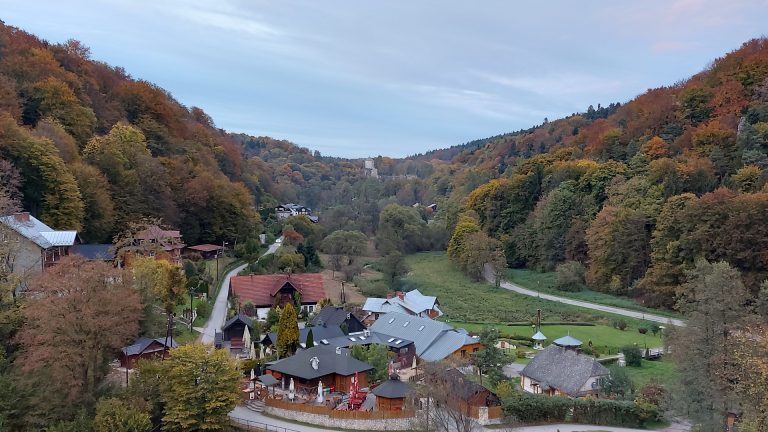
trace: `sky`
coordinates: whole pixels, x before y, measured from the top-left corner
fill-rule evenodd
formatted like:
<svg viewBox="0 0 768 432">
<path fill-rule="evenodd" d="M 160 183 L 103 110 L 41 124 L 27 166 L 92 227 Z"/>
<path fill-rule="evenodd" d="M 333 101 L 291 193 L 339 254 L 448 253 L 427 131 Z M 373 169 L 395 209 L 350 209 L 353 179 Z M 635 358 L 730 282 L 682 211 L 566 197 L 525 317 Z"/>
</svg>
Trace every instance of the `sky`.
<svg viewBox="0 0 768 432">
<path fill-rule="evenodd" d="M 768 33 L 768 0 L 530 1 L 390 0 L 386 1 L 250 0 L 0 0 L 0 19 L 57 44 L 73 37 L 91 48 L 91 58 L 124 67 L 131 76 L 153 82 L 171 92 L 182 105 L 202 107 L 224 130 L 288 140 L 330 156 L 363 157 L 380 155 L 400 157 L 526 128 L 601 104 L 627 101 L 649 89 L 671 84 L 689 77 L 748 40 Z"/>
</svg>

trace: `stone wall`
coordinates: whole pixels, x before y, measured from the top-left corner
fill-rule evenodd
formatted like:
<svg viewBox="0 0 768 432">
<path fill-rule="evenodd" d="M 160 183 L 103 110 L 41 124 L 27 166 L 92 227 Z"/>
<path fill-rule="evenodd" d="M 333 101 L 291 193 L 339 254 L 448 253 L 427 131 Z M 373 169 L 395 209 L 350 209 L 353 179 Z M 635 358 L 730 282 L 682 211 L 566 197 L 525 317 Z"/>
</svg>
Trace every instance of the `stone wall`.
<svg viewBox="0 0 768 432">
<path fill-rule="evenodd" d="M 326 415 L 316 414 L 290 410 L 266 406 L 263 412 L 280 417 L 296 421 L 332 428 L 336 428 L 358 430 L 407 430 L 412 429 L 413 418 L 394 418 L 365 420 L 351 419 L 332 418 Z"/>
</svg>

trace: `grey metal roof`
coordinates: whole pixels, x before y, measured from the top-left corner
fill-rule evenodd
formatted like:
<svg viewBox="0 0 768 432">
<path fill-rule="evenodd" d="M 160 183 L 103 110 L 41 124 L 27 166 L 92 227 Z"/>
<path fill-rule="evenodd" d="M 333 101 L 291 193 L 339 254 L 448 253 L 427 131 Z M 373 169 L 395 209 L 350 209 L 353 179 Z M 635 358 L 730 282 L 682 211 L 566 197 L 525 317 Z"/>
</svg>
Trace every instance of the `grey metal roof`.
<svg viewBox="0 0 768 432">
<path fill-rule="evenodd" d="M 582 345 L 581 341 L 569 335 L 556 339 L 553 343 L 559 346 L 568 347 L 577 347 Z"/>
<path fill-rule="evenodd" d="M 330 325 L 337 325 L 339 326 L 346 321 L 348 316 L 352 319 L 358 320 L 351 312 L 346 311 L 342 308 L 333 306 L 326 306 L 320 310 L 320 311 L 312 320 L 312 324 L 315 326 Z"/>
<path fill-rule="evenodd" d="M 343 347 L 348 347 L 358 345 L 380 344 L 395 348 L 402 348 L 414 343 L 413 341 L 402 339 L 376 332 L 369 331 L 367 335 L 363 332 L 351 333 L 348 335 L 338 337 L 328 340 L 328 344 L 324 345 Z M 315 340 L 315 344 L 325 344 L 317 339 Z"/>
<path fill-rule="evenodd" d="M 373 389 L 372 392 L 375 396 L 392 399 L 399 398 L 404 398 L 411 392 L 411 388 L 409 384 L 398 379 L 391 378 Z"/>
<path fill-rule="evenodd" d="M 54 231 L 43 231 L 39 234 L 44 237 L 52 246 L 72 246 L 75 242 L 77 231 Z"/>
<path fill-rule="evenodd" d="M 379 298 L 368 298 L 363 307 L 363 311 L 378 313 L 387 313 L 396 312 L 410 314 L 415 313 L 406 307 L 404 303 L 397 297 L 394 297 L 389 299 Z"/>
<path fill-rule="evenodd" d="M 462 333 L 445 323 L 426 318 L 392 312 L 381 317 L 370 327 L 370 331 L 380 333 L 404 340 L 412 340 L 415 345 L 417 356 L 426 361 L 437 361 L 443 359 L 466 344 L 468 335 Z M 470 340 L 477 342 L 474 338 Z"/>
<path fill-rule="evenodd" d="M 396 296 L 388 299 L 382 298 L 368 298 L 363 307 L 363 311 L 378 313 L 384 313 L 397 312 L 411 314 L 419 314 L 435 308 L 439 315 L 443 315 L 438 306 L 438 302 L 436 297 L 423 295 L 417 288 L 404 294 L 402 300 Z"/>
<path fill-rule="evenodd" d="M 165 346 L 165 337 L 155 338 L 141 337 L 136 340 L 136 342 L 129 346 L 123 348 L 122 351 L 128 356 L 140 354 L 146 350 L 149 345 L 156 341 L 162 346 Z M 169 340 L 170 342 L 167 346 L 170 348 L 175 348 L 178 346 L 174 340 L 171 337 Z"/>
<path fill-rule="evenodd" d="M 42 232 L 52 232 L 54 230 L 33 216 L 29 215 L 29 221 L 20 221 L 13 215 L 0 217 L 0 222 L 14 230 L 24 237 L 30 240 L 42 248 L 46 249 L 53 246 L 45 237 L 40 234 Z"/>
<path fill-rule="evenodd" d="M 308 380 L 317 378 L 332 374 L 336 374 L 346 376 L 352 375 L 357 372 L 364 372 L 374 368 L 370 365 L 352 357 L 349 350 L 342 348 L 336 348 L 322 345 L 303 350 L 297 351 L 295 355 L 278 361 L 267 367 L 268 369 L 288 375 Z M 317 358 L 317 369 L 312 368 L 312 358 Z"/>
<path fill-rule="evenodd" d="M 315 345 L 319 345 L 323 339 L 328 340 L 339 337 L 344 336 L 344 334 L 339 325 L 326 325 L 322 326 L 316 326 L 299 329 L 299 342 L 305 345 L 307 336 L 311 328 L 313 335 L 313 340 Z M 262 340 L 262 343 L 268 345 L 277 343 L 277 332 L 268 332 Z"/>
<path fill-rule="evenodd" d="M 273 386 L 279 383 L 279 381 L 271 375 L 267 374 L 258 377 L 258 381 L 259 381 L 266 386 Z"/>
<path fill-rule="evenodd" d="M 574 350 L 554 345 L 551 345 L 537 354 L 523 369 L 519 374 L 542 384 L 562 391 L 571 396 L 582 396 L 581 389 L 589 378 L 608 375 L 609 371 L 592 357 L 579 353 Z"/>
<path fill-rule="evenodd" d="M 540 331 L 537 331 L 532 337 L 533 340 L 545 340 L 547 339 L 545 335 Z"/>
</svg>

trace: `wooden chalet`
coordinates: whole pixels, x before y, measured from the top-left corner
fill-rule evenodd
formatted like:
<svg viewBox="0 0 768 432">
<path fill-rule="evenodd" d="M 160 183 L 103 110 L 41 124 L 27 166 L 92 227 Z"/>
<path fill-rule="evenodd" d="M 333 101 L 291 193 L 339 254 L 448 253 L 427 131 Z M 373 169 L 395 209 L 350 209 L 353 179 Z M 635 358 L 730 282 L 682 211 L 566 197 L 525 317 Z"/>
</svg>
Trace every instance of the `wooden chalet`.
<svg viewBox="0 0 768 432">
<path fill-rule="evenodd" d="M 168 340 L 169 342 L 166 346 L 165 337 L 155 338 L 141 337 L 136 340 L 134 344 L 125 347 L 121 350 L 120 361 L 120 365 L 129 369 L 133 369 L 138 361 L 142 359 L 148 360 L 162 357 L 164 351 L 167 356 L 170 349 L 176 348 L 178 346 L 171 336 Z"/>
<path fill-rule="evenodd" d="M 295 305 L 296 298 L 300 296 L 301 309 L 309 313 L 314 312 L 316 304 L 325 297 L 324 284 L 322 274 L 318 273 L 309 273 L 291 274 L 282 274 L 235 276 L 230 279 L 230 295 L 236 297 L 241 306 L 249 302 L 257 308 L 257 318 L 266 319 L 268 311 L 275 306 L 283 306 L 290 303 Z"/>
<path fill-rule="evenodd" d="M 368 372 L 374 367 L 353 357 L 348 349 L 336 348 L 321 345 L 299 351 L 291 357 L 285 358 L 267 366 L 267 372 L 282 382 L 283 386 L 287 387 L 290 379 L 292 378 L 299 394 L 304 393 L 310 396 L 317 393 L 318 382 L 322 381 L 324 388 L 331 388 L 331 391 L 348 392 L 352 384 L 353 379 L 357 374 L 360 388 L 366 387 L 368 383 Z"/>
<path fill-rule="evenodd" d="M 373 389 L 372 392 L 376 397 L 376 409 L 379 411 L 402 411 L 405 405 L 405 401 L 411 390 L 410 384 L 400 381 L 398 375 L 394 374 L 389 379 Z"/>
<path fill-rule="evenodd" d="M 214 259 L 221 255 L 222 250 L 223 252 L 223 248 L 221 245 L 209 244 L 201 244 L 199 245 L 189 246 L 185 248 L 185 254 L 198 254 L 204 259 Z"/>
</svg>

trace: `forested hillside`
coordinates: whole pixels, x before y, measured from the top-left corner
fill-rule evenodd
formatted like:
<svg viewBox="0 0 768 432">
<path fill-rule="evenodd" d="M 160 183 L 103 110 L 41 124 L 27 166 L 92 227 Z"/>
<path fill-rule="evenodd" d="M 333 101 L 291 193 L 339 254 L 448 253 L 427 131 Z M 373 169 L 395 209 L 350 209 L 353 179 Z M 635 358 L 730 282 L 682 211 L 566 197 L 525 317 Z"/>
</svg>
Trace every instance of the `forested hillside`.
<svg viewBox="0 0 768 432">
<path fill-rule="evenodd" d="M 725 260 L 740 271 L 753 295 L 768 276 L 768 229 L 763 222 L 768 206 L 767 169 L 768 165 L 768 39 L 759 39 L 746 42 L 740 49 L 714 61 L 705 71 L 672 86 L 649 90 L 632 101 L 549 122 L 533 129 L 492 139 L 480 148 L 463 150 L 445 165 L 457 171 L 453 189 L 465 189 L 479 180 L 483 183 L 465 197 L 461 190 L 451 192 L 486 232 L 502 241 L 509 266 L 549 270 L 566 261 L 577 261 L 586 265 L 586 282 L 591 288 L 635 297 L 651 305 L 672 307 L 683 292 L 680 287 L 698 256 L 712 261 Z"/>
</svg>

